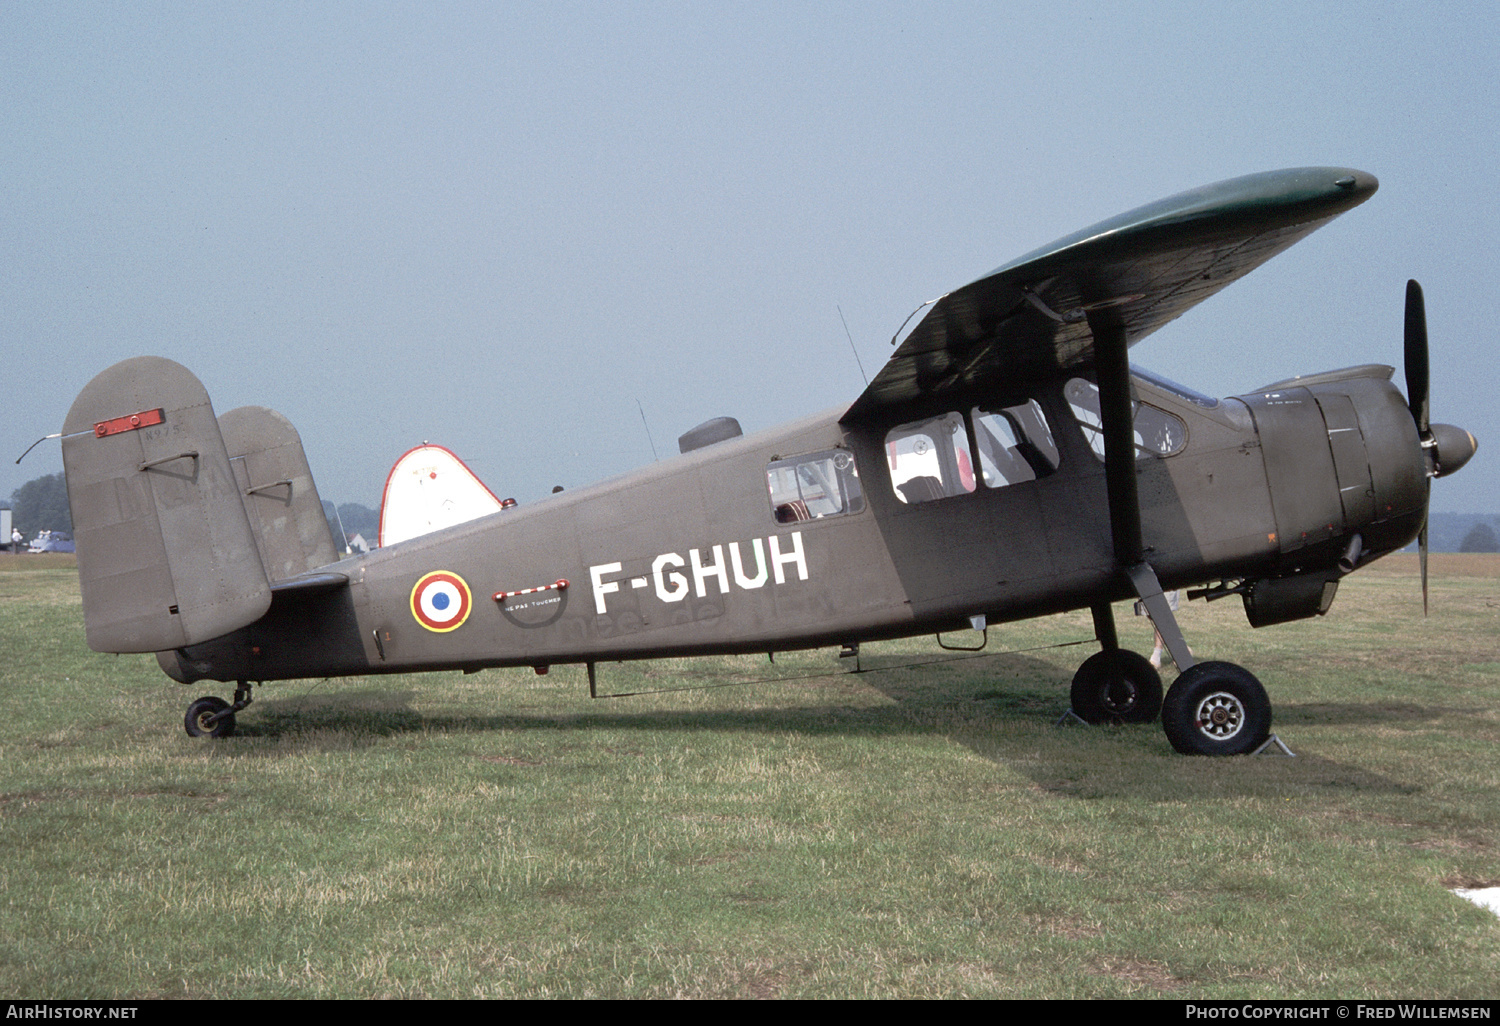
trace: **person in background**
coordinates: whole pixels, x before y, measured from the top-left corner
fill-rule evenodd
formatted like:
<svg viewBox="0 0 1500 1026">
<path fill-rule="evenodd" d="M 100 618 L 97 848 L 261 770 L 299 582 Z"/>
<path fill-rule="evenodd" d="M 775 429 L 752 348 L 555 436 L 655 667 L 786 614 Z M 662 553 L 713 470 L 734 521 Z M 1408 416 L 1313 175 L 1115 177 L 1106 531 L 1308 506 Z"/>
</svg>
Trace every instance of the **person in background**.
<svg viewBox="0 0 1500 1026">
<path fill-rule="evenodd" d="M 1152 621 L 1154 636 L 1154 648 L 1149 660 L 1153 668 L 1160 669 L 1162 665 L 1165 646 L 1163 638 L 1154 621 Z M 1179 608 L 1179 590 L 1172 590 L 1164 592 L 1169 608 L 1175 613 Z M 1149 618 L 1149 614 L 1144 607 L 1144 603 L 1137 601 L 1135 605 L 1136 615 L 1145 615 Z"/>
</svg>

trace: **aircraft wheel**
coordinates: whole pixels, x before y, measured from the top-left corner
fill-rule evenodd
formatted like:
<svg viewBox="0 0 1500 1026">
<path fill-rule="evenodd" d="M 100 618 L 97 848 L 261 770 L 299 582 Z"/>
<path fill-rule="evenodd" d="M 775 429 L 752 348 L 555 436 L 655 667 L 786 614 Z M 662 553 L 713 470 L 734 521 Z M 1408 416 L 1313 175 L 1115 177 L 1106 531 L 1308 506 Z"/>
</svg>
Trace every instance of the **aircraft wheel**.
<svg viewBox="0 0 1500 1026">
<path fill-rule="evenodd" d="M 1269 738 L 1272 715 L 1271 703 L 1262 685 L 1250 672 L 1232 663 L 1211 661 L 1196 664 L 1181 674 L 1167 693 L 1162 711 L 1163 730 L 1175 750 L 1183 754 L 1212 755 L 1238 755 L 1253 751 Z"/>
<path fill-rule="evenodd" d="M 235 719 L 232 712 L 213 722 L 208 722 L 209 718 L 222 711 L 230 709 L 230 704 L 221 698 L 210 696 L 198 699 L 189 705 L 184 721 L 185 730 L 190 736 L 222 738 L 232 734 L 235 727 Z"/>
<path fill-rule="evenodd" d="M 1154 721 L 1162 709 L 1162 685 L 1159 673 L 1146 658 L 1132 651 L 1121 649 L 1096 653 L 1081 665 L 1073 678 L 1070 696 L 1073 712 L 1089 724 L 1116 723 L 1142 723 Z"/>
</svg>

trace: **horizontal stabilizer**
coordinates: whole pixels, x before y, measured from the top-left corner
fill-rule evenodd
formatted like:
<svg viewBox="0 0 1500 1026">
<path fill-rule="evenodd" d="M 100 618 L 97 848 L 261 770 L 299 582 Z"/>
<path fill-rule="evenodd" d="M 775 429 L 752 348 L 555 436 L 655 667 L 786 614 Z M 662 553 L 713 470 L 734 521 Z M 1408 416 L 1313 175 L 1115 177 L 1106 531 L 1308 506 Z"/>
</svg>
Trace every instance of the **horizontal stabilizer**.
<svg viewBox="0 0 1500 1026">
<path fill-rule="evenodd" d="M 308 594 L 337 590 L 349 585 L 349 578 L 347 574 L 335 571 L 311 572 L 273 583 L 271 589 L 273 593 L 278 594 L 289 592 L 298 592 Z"/>
<path fill-rule="evenodd" d="M 259 619 L 271 605 L 270 586 L 207 391 L 190 370 L 159 357 L 140 357 L 120 362 L 97 375 L 77 396 L 64 422 L 63 456 L 75 537 L 88 645 L 97 652 L 160 652 L 213 639 Z"/>
</svg>

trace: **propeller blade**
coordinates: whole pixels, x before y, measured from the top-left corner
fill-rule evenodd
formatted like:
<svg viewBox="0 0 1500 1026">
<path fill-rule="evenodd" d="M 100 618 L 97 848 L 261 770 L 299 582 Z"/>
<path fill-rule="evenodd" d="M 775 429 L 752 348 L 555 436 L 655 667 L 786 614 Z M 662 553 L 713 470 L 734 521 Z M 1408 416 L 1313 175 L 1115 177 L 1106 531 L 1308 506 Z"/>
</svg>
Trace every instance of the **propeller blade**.
<svg viewBox="0 0 1500 1026">
<path fill-rule="evenodd" d="M 1425 518 L 1419 534 L 1419 558 L 1424 610 L 1424 617 L 1428 616 L 1428 524 Z"/>
<path fill-rule="evenodd" d="M 1429 432 L 1429 372 L 1428 339 L 1423 292 L 1418 282 L 1410 279 L 1407 283 L 1404 332 L 1405 350 L 1405 374 L 1411 412 L 1421 437 L 1425 438 Z"/>
<path fill-rule="evenodd" d="M 1431 438 L 1429 393 L 1430 377 L 1428 339 L 1424 298 L 1420 283 L 1409 279 L 1405 296 L 1404 337 L 1405 374 L 1408 391 L 1409 408 L 1416 425 L 1420 439 L 1424 444 Z M 1424 617 L 1428 616 L 1429 598 L 1428 573 L 1428 512 L 1431 484 L 1427 483 L 1428 503 L 1424 503 L 1423 521 L 1418 538 Z"/>
</svg>

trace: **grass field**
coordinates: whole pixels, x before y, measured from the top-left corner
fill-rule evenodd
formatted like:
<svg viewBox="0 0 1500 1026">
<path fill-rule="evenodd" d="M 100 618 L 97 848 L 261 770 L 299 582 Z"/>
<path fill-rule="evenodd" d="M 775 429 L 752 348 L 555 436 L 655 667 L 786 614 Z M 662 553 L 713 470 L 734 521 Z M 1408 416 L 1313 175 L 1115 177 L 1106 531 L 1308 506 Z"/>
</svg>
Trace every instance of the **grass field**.
<svg viewBox="0 0 1500 1026">
<path fill-rule="evenodd" d="M 866 647 L 857 676 L 829 652 L 600 667 L 601 692 L 787 678 L 779 682 L 590 701 L 582 668 L 266 684 L 228 741 L 194 741 L 180 727 L 187 701 L 233 687 L 171 683 L 151 659 L 88 652 L 71 557 L 0 557 L 0 993 L 20 997 L 1466 997 L 1500 997 L 1500 919 L 1450 894 L 1448 887 L 1500 885 L 1500 555 L 1433 557 L 1433 616 L 1423 620 L 1414 558 L 1395 556 L 1346 580 L 1327 618 L 1252 632 L 1236 600 L 1184 605 L 1183 625 L 1198 656 L 1242 662 L 1264 681 L 1276 706 L 1274 728 L 1298 758 L 1193 759 L 1174 755 L 1158 727 L 1057 727 L 1074 667 L 1092 648 L 1051 647 L 1091 636 L 1087 613 L 991 629 L 990 653 L 958 658 L 927 640 Z M 1125 643 L 1149 648 L 1150 627 L 1120 606 Z"/>
</svg>

